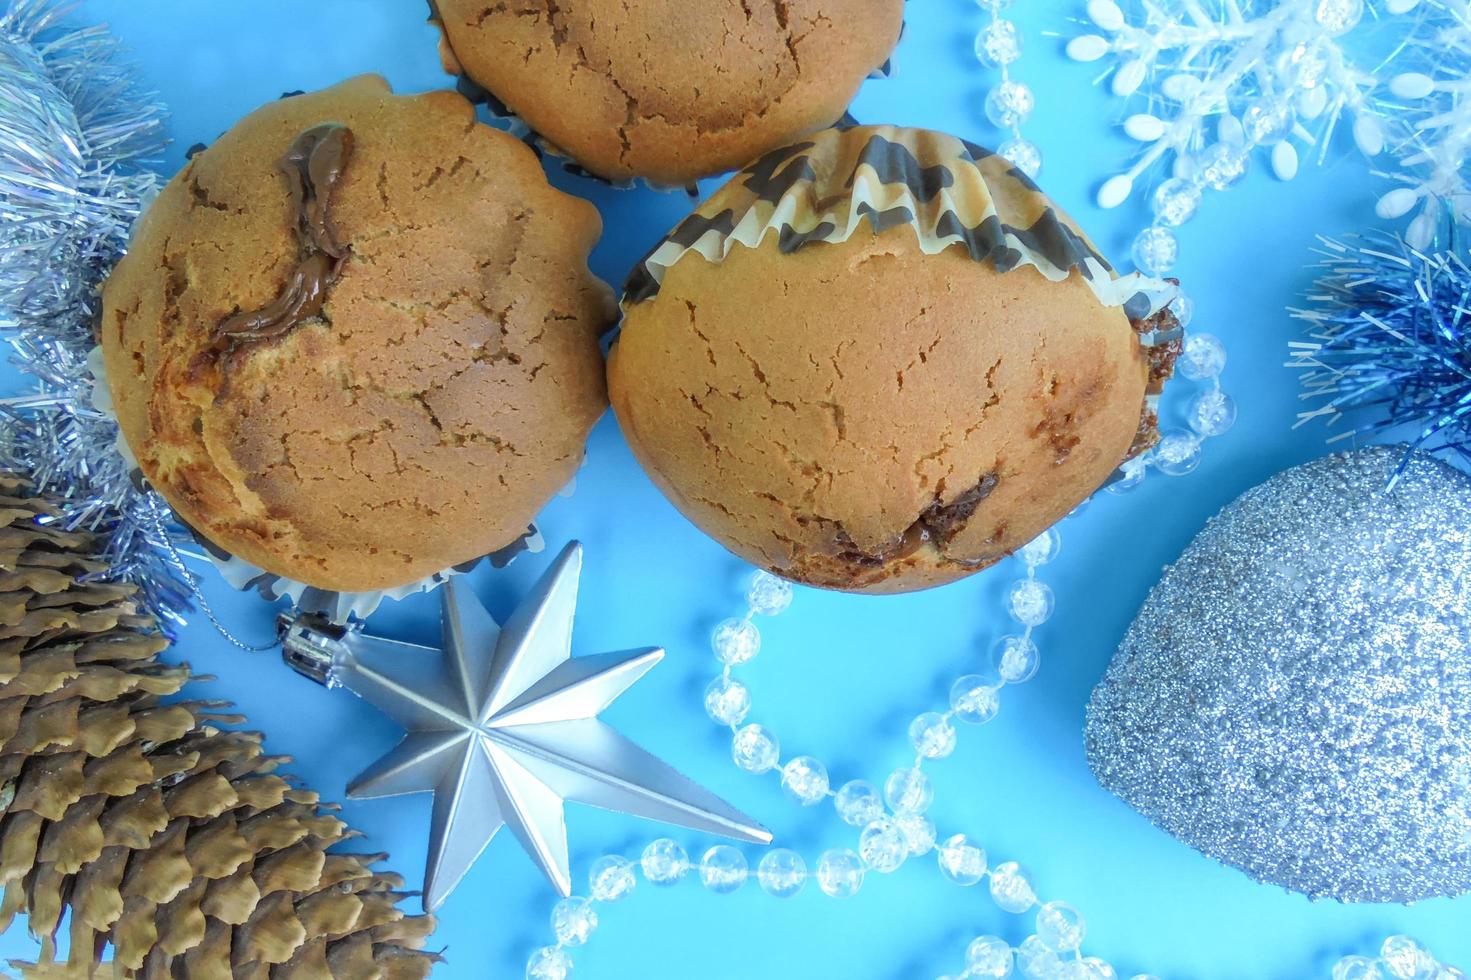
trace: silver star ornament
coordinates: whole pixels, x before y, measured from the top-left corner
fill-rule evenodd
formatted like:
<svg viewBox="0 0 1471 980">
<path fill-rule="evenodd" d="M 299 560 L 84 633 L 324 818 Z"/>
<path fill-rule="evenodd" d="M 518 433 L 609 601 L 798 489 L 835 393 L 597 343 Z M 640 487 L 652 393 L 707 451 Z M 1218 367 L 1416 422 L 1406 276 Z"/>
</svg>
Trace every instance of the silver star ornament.
<svg viewBox="0 0 1471 980">
<path fill-rule="evenodd" d="M 423 902 L 428 910 L 438 909 L 500 829 L 507 826 L 562 896 L 571 893 L 563 804 L 572 801 L 751 842 L 768 842 L 772 836 L 758 824 L 597 719 L 597 715 L 663 658 L 663 650 L 651 648 L 571 658 L 571 640 L 582 549 L 575 541 L 567 546 L 504 625 L 499 625 L 465 585 L 453 578 L 442 587 L 443 651 L 346 632 L 334 643 L 329 678 L 369 701 L 407 729 L 403 741 L 349 784 L 348 796 L 357 799 L 425 792 L 434 793 Z"/>
</svg>

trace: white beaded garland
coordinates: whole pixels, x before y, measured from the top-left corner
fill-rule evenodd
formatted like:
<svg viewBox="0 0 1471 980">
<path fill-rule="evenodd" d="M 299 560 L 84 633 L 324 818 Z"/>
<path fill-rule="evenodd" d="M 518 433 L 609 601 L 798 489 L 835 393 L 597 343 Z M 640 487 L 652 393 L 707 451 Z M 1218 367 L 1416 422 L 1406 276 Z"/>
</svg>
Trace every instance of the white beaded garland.
<svg viewBox="0 0 1471 980">
<path fill-rule="evenodd" d="M 994 87 L 987 96 L 984 106 L 986 116 L 994 125 L 1004 128 L 1014 128 L 1024 123 L 1034 108 L 1035 102 L 1031 89 L 1022 83 L 1010 80 L 1003 80 Z"/>
<path fill-rule="evenodd" d="M 1016 555 L 1030 570 L 1047 564 L 1055 559 L 1060 549 L 1061 539 L 1055 528 L 1048 528 L 1017 551 Z"/>
<path fill-rule="evenodd" d="M 1005 862 L 991 870 L 989 888 L 991 896 L 996 905 L 1005 911 L 1013 913 L 1022 913 L 1036 904 L 1036 896 L 1028 877 L 1024 870 L 1015 862 Z"/>
<path fill-rule="evenodd" d="M 1224 142 L 1218 142 L 1209 147 L 1200 154 L 1197 161 L 1201 182 L 1215 190 L 1225 190 L 1240 180 L 1246 174 L 1249 164 L 1249 155 L 1241 145 Z"/>
<path fill-rule="evenodd" d="M 1141 270 L 1155 276 L 1165 275 L 1175 267 L 1179 257 L 1179 245 L 1174 233 L 1167 228 L 1156 225 L 1152 225 L 1139 232 L 1132 245 L 1131 256 L 1135 265 Z"/>
<path fill-rule="evenodd" d="M 745 663 L 754 658 L 760 649 L 760 633 L 756 626 L 747 619 L 729 618 L 716 625 L 712 635 L 712 648 L 716 656 L 722 663 L 733 666 Z"/>
<path fill-rule="evenodd" d="M 1188 327 L 1193 320 L 1194 306 L 1194 300 L 1183 287 L 1177 287 L 1176 297 L 1170 304 L 1170 309 L 1174 314 L 1181 327 Z"/>
<path fill-rule="evenodd" d="M 781 785 L 788 795 L 803 806 L 811 806 L 820 802 L 827 796 L 829 789 L 829 777 L 826 769 L 820 761 L 811 756 L 800 756 L 791 760 L 783 767 Z"/>
<path fill-rule="evenodd" d="M 1062 968 L 1062 961 L 1055 952 L 1047 948 L 1036 935 L 1026 938 L 1016 949 L 1016 962 L 1019 970 L 1023 976 L 1037 980 L 1058 980 L 1058 975 Z"/>
<path fill-rule="evenodd" d="M 911 724 L 908 732 L 910 741 L 918 755 L 927 759 L 936 759 L 946 757 L 952 753 L 956 744 L 956 731 L 948 716 L 935 712 L 927 712 L 916 717 Z"/>
<path fill-rule="evenodd" d="M 678 882 L 689 870 L 689 859 L 685 850 L 681 845 L 669 838 L 659 838 L 649 843 L 642 852 L 640 863 L 645 878 L 653 884 L 663 886 L 672 885 Z"/>
<path fill-rule="evenodd" d="M 1233 399 L 1218 387 L 1213 387 L 1201 391 L 1194 396 L 1187 407 L 1187 421 L 1193 431 L 1204 438 L 1223 434 L 1233 426 L 1237 415 L 1237 409 Z"/>
<path fill-rule="evenodd" d="M 734 892 L 743 886 L 748 876 L 748 863 L 743 853 L 738 849 L 729 845 L 717 845 L 707 850 L 701 860 L 699 871 L 701 881 L 705 888 L 712 892 L 719 894 Z"/>
<path fill-rule="evenodd" d="M 842 820 L 850 826 L 863 827 L 884 815 L 884 803 L 876 788 L 869 782 L 860 779 L 847 782 L 840 788 L 835 797 L 835 806 Z"/>
<path fill-rule="evenodd" d="M 1220 375 L 1226 365 L 1226 352 L 1224 346 L 1218 338 L 1212 334 L 1200 332 L 1192 332 L 1186 337 L 1181 355 L 1176 364 L 1177 370 L 1186 378 L 1199 381 L 1213 379 Z"/>
<path fill-rule="evenodd" d="M 900 814 L 894 818 L 894 823 L 904 837 L 910 856 L 920 856 L 934 849 L 936 838 L 936 829 L 932 821 L 923 814 Z"/>
<path fill-rule="evenodd" d="M 1004 682 L 998 677 L 994 680 L 979 675 L 965 675 L 955 681 L 950 691 L 950 704 L 956 718 L 971 724 L 983 724 L 993 719 L 999 711 L 1000 699 L 998 687 Z"/>
<path fill-rule="evenodd" d="M 966 966 L 968 976 L 986 978 L 1005 978 L 1012 972 L 1014 957 L 1011 947 L 1005 940 L 995 936 L 983 935 L 972 941 L 968 946 L 966 952 Z"/>
<path fill-rule="evenodd" d="M 884 799 L 890 809 L 897 814 L 908 813 L 923 813 L 933 801 L 933 788 L 930 778 L 917 766 L 895 769 L 886 780 L 884 788 Z"/>
<path fill-rule="evenodd" d="M 1042 164 L 1042 156 L 1040 150 L 1034 143 L 1019 136 L 1014 136 L 1003 141 L 997 148 L 997 153 L 1009 162 L 1029 178 L 1035 178 Z"/>
<path fill-rule="evenodd" d="M 598 914 L 586 897 L 572 896 L 560 900 L 554 905 L 551 915 L 552 932 L 561 946 L 579 946 L 585 943 L 598 925 Z"/>
<path fill-rule="evenodd" d="M 1192 432 L 1176 430 L 1163 433 L 1159 442 L 1154 450 L 1153 459 L 1160 472 L 1173 476 L 1186 475 L 1198 466 L 1200 459 L 1200 439 Z"/>
<path fill-rule="evenodd" d="M 1296 111 L 1289 102 L 1265 99 L 1257 99 L 1247 106 L 1241 117 L 1245 137 L 1258 145 L 1271 146 L 1284 140 L 1291 132 L 1296 122 Z"/>
<path fill-rule="evenodd" d="M 774 734 L 759 724 L 749 724 L 735 732 L 732 738 L 732 757 L 738 767 L 749 773 L 760 774 L 771 770 L 778 764 L 780 753 L 779 742 Z"/>
<path fill-rule="evenodd" d="M 977 884 L 987 873 L 987 856 L 985 850 L 976 844 L 964 834 L 956 834 L 945 840 L 937 850 L 939 866 L 943 874 L 954 883 L 967 887 Z"/>
<path fill-rule="evenodd" d="M 1357 968 L 1345 970 L 1344 975 L 1354 980 L 1466 980 L 1468 974 L 1453 966 L 1438 962 L 1430 952 L 1408 936 L 1394 935 L 1383 941 L 1377 960 L 1366 957 L 1349 957 L 1335 966 L 1334 980 L 1340 980 L 1339 966 L 1352 961 Z"/>
<path fill-rule="evenodd" d="M 1382 980 L 1382 975 L 1375 960 L 1364 956 L 1355 955 L 1342 958 L 1332 967 L 1332 980 Z"/>
<path fill-rule="evenodd" d="M 620 856 L 614 855 L 607 855 L 594 862 L 589 873 L 589 893 L 592 899 L 602 902 L 611 902 L 625 897 L 635 888 L 636 882 L 632 862 Z"/>
<path fill-rule="evenodd" d="M 773 616 L 782 612 L 790 605 L 793 595 L 792 583 L 765 571 L 758 571 L 753 577 L 747 593 L 747 601 L 752 612 L 762 615 Z"/>
<path fill-rule="evenodd" d="M 888 873 L 897 869 L 909 855 L 908 843 L 902 831 L 889 818 L 879 818 L 862 829 L 859 841 L 859 854 L 869 869 L 882 873 Z"/>
<path fill-rule="evenodd" d="M 1139 485 L 1145 479 L 1147 462 L 1145 458 L 1141 456 L 1124 462 L 1114 479 L 1104 487 L 1106 491 L 1115 494 L 1126 492 Z"/>
<path fill-rule="evenodd" d="M 1044 583 L 1030 577 L 1016 581 L 1008 591 L 1006 602 L 1008 610 L 1013 619 L 1025 626 L 1034 627 L 1042 624 L 1050 617 L 1054 607 L 1055 599 L 1051 588 Z"/>
<path fill-rule="evenodd" d="M 977 59 L 984 66 L 995 69 L 999 77 L 985 98 L 984 111 L 990 123 L 1007 132 L 996 152 L 1029 178 L 1035 177 L 1042 164 L 1041 152 L 1034 144 L 1022 137 L 1020 128 L 1029 116 L 1035 104 L 1035 97 L 1029 87 L 1011 77 L 1009 68 L 1020 59 L 1023 45 L 1021 35 L 1015 24 L 999 15 L 1010 0 L 977 0 L 989 17 L 975 37 L 974 51 Z"/>
<path fill-rule="evenodd" d="M 993 664 L 1000 677 L 1009 684 L 1022 683 L 1034 676 L 1040 666 L 1040 652 L 1028 633 L 1019 635 L 1009 635 L 999 638 L 992 647 Z"/>
<path fill-rule="evenodd" d="M 978 60 L 985 65 L 998 68 L 1010 65 L 1020 58 L 1022 51 L 1022 42 L 1020 34 L 1014 24 L 1007 20 L 998 18 L 985 25 L 976 36 L 975 53 Z"/>
<path fill-rule="evenodd" d="M 704 699 L 704 706 L 707 714 L 713 721 L 726 726 L 736 726 L 742 723 L 749 713 L 751 706 L 751 696 L 749 690 L 743 684 L 723 674 L 718 676 L 707 686 Z"/>
<path fill-rule="evenodd" d="M 1085 924 L 1077 911 L 1065 903 L 1054 901 L 1041 905 L 1037 912 L 1035 922 L 1036 935 L 1049 949 L 1059 953 L 1073 952 L 1081 946 L 1085 933 Z"/>
<path fill-rule="evenodd" d="M 1199 185 L 1192 181 L 1179 178 L 1169 178 L 1157 187 L 1152 198 L 1152 208 L 1156 221 L 1161 225 L 1175 227 L 1183 224 L 1196 214 L 1201 199 L 1202 193 Z"/>
<path fill-rule="evenodd" d="M 573 968 L 572 960 L 564 950 L 555 946 L 548 946 L 535 950 L 527 962 L 526 975 L 527 980 L 564 980 L 571 976 Z"/>
<path fill-rule="evenodd" d="M 765 892 L 775 897 L 784 898 L 793 896 L 800 892 L 807 878 L 807 871 L 804 859 L 794 851 L 784 848 L 776 848 L 767 852 L 759 862 L 757 874 L 758 882 Z"/>
<path fill-rule="evenodd" d="M 1337 36 L 1351 30 L 1362 18 L 1365 8 L 1364 0 L 1319 0 L 1314 9 L 1314 19 L 1329 36 Z"/>
<path fill-rule="evenodd" d="M 1426 949 L 1407 936 L 1395 935 L 1387 938 L 1381 946 L 1379 960 L 1386 973 L 1397 980 L 1418 980 L 1437 977 L 1439 965 Z"/>
<path fill-rule="evenodd" d="M 865 873 L 863 861 L 857 853 L 849 849 L 832 849 L 823 853 L 819 859 L 816 875 L 819 886 L 824 893 L 835 898 L 850 897 L 858 892 L 862 885 Z"/>
</svg>

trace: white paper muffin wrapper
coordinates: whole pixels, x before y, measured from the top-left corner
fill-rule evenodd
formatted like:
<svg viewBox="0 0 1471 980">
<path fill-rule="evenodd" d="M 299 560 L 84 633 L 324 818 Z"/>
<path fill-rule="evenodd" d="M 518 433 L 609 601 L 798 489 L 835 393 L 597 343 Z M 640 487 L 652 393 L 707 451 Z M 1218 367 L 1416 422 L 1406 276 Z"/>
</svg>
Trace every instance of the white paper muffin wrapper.
<svg viewBox="0 0 1471 980">
<path fill-rule="evenodd" d="M 366 619 L 384 600 L 398 600 L 414 594 L 432 591 L 454 576 L 468 572 L 483 562 L 500 569 L 523 552 L 540 553 L 545 547 L 544 539 L 534 522 L 512 543 L 491 553 L 436 572 L 405 585 L 387 589 L 350 592 L 323 589 L 264 570 L 218 546 L 174 512 L 172 518 L 192 535 L 209 561 L 232 587 L 242 591 L 254 591 L 269 601 L 285 598 L 303 612 L 318 614 L 339 625 L 354 619 Z M 93 406 L 112 420 L 117 420 L 99 346 L 90 353 L 88 364 L 95 379 Z M 131 468 L 135 482 L 142 487 L 148 483 L 119 426 L 116 445 L 119 453 Z"/>
<path fill-rule="evenodd" d="M 534 524 L 512 544 L 495 552 L 434 573 L 407 585 L 389 589 L 360 592 L 342 592 L 316 588 L 301 582 L 265 571 L 215 545 L 175 515 L 175 519 L 192 533 L 210 561 L 232 587 L 242 591 L 254 590 L 269 601 L 287 597 L 299 610 L 327 617 L 333 624 L 343 625 L 350 619 L 366 619 L 385 600 L 398 600 L 414 594 L 432 591 L 454 576 L 468 572 L 483 562 L 489 562 L 494 568 L 502 568 L 522 552 L 538 553 L 544 549 L 544 539 Z"/>
<path fill-rule="evenodd" d="M 888 126 L 838 126 L 766 155 L 737 175 L 683 221 L 636 267 L 623 291 L 624 308 L 655 296 L 669 267 L 692 253 L 717 264 L 739 246 L 754 248 L 773 235 L 782 254 L 815 242 L 844 243 L 867 225 L 876 233 L 906 223 L 915 231 L 920 249 L 930 255 L 961 244 L 975 261 L 988 261 L 1001 273 L 1030 266 L 1052 281 L 1062 281 L 1077 271 L 1104 306 L 1122 307 L 1129 318 L 1142 321 L 1165 307 L 1177 292 L 1173 283 L 1136 273 L 1120 276 L 1026 175 L 994 152 L 942 132 Z"/>
</svg>

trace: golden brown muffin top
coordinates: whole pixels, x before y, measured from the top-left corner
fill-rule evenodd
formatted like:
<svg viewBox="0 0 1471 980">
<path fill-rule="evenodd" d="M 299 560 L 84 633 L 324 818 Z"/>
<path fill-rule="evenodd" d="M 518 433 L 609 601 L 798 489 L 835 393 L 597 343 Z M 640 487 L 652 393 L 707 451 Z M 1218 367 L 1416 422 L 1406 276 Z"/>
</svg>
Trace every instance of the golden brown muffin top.
<svg viewBox="0 0 1471 980">
<path fill-rule="evenodd" d="M 284 99 L 251 113 L 172 179 L 139 223 L 133 245 L 105 285 L 101 337 L 108 379 L 122 430 L 145 475 L 190 525 L 229 552 L 265 569 L 322 588 L 360 591 L 402 585 L 505 546 L 520 536 L 538 509 L 576 471 L 587 433 L 606 403 L 598 336 L 610 320 L 610 292 L 587 270 L 586 257 L 601 229 L 593 207 L 550 188 L 532 151 L 506 135 L 476 123 L 470 103 L 448 92 L 395 97 L 382 79 L 367 75 L 315 94 Z"/>
<path fill-rule="evenodd" d="M 620 427 L 651 478 L 687 517 L 739 555 L 782 576 L 824 587 L 858 591 L 907 591 L 956 579 L 995 562 L 1056 521 L 1107 479 L 1131 450 L 1144 414 L 1149 359 L 1121 309 L 1102 306 L 1078 275 L 1054 284 L 1029 267 L 1002 275 L 968 258 L 958 245 L 932 256 L 921 253 L 908 226 L 779 255 L 775 242 L 735 251 L 719 265 L 694 257 L 671 268 L 656 300 L 630 307 L 609 364 L 609 390 Z"/>
<path fill-rule="evenodd" d="M 904 0 L 637 0 L 510 0 L 492 5 L 476 0 L 436 0 L 446 71 L 464 75 L 490 92 L 538 133 L 593 173 L 614 180 L 640 176 L 672 186 L 744 165 L 768 149 L 839 120 L 866 76 L 884 65 L 900 35 Z"/>
<path fill-rule="evenodd" d="M 1169 290 L 1137 277 L 1118 278 L 1066 215 L 1004 159 L 945 134 L 889 126 L 829 130 L 765 156 L 713 194 L 638 265 L 624 290 L 624 323 L 609 363 L 610 397 L 626 438 L 652 478 L 690 519 L 742 557 L 787 577 L 822 586 L 859 591 L 905 591 L 958 578 L 998 560 L 1062 517 L 1155 436 L 1147 395 L 1162 382 L 1178 332 L 1170 314 L 1156 307 Z"/>
</svg>

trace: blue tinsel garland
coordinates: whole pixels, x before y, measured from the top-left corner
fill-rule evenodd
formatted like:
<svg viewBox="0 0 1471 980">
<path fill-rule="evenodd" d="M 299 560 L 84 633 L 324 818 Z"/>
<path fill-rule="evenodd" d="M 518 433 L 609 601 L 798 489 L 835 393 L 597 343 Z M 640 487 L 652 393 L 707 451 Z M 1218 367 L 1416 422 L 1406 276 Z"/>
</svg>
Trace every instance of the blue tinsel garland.
<svg viewBox="0 0 1471 980">
<path fill-rule="evenodd" d="M 1314 407 L 1299 413 L 1297 426 L 1321 417 L 1331 426 L 1349 425 L 1329 440 L 1365 439 L 1393 430 L 1415 449 L 1427 450 L 1464 466 L 1471 466 L 1471 283 L 1471 269 L 1453 234 L 1446 250 L 1422 252 L 1389 235 L 1370 236 L 1346 242 L 1325 239 L 1324 271 L 1307 296 L 1310 306 L 1290 313 L 1307 324 L 1307 339 L 1292 342 L 1288 366 L 1301 371 L 1302 399 Z"/>
</svg>

